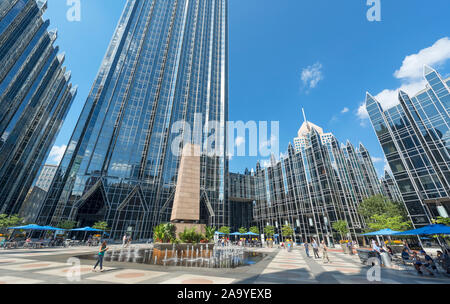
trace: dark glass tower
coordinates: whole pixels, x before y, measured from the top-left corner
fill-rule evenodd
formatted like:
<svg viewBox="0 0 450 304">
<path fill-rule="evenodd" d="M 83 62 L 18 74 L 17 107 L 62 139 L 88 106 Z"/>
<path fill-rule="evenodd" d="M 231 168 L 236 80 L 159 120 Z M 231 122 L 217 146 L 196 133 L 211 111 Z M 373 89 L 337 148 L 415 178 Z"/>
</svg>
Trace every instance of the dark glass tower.
<svg viewBox="0 0 450 304">
<path fill-rule="evenodd" d="M 118 238 L 125 232 L 132 233 L 134 239 L 150 238 L 152 229 L 157 224 L 170 220 L 171 209 L 176 186 L 180 157 L 172 152 L 172 144 L 179 134 L 187 134 L 195 124 L 217 121 L 219 130 L 224 132 L 228 113 L 228 55 L 227 0 L 150 0 L 146 1 L 128 0 L 103 62 L 60 166 L 40 216 L 41 222 L 54 224 L 63 219 L 76 220 L 82 227 L 104 219 L 110 224 L 112 237 Z M 203 135 L 203 145 L 220 147 L 220 153 L 201 156 L 201 199 L 214 209 L 202 217 L 209 224 L 219 226 L 227 223 L 225 203 L 226 175 L 227 170 L 225 136 L 215 136 L 215 143 L 210 142 L 215 130 L 209 129 Z M 174 123 L 184 121 L 176 134 L 171 132 Z"/>
<path fill-rule="evenodd" d="M 270 165 L 266 168 L 262 168 L 258 163 L 255 175 L 249 175 L 242 176 L 239 182 L 239 188 L 234 185 L 230 185 L 230 198 L 240 203 L 242 207 L 244 202 L 253 200 L 253 214 L 254 222 L 262 232 L 266 225 L 275 226 L 277 233 L 281 235 L 281 229 L 283 225 L 288 225 L 295 230 L 294 240 L 300 242 L 309 241 L 313 238 L 326 241 L 330 244 L 336 243 L 340 237 L 332 228 L 333 223 L 340 220 L 345 220 L 348 224 L 350 238 L 356 240 L 366 226 L 364 219 L 359 214 L 357 208 L 359 203 L 371 196 L 381 194 L 389 196 L 382 188 L 369 153 L 362 144 L 356 150 L 350 142 L 342 146 L 332 133 L 324 133 L 321 128 L 305 120 L 300 130 L 298 136 L 295 140 L 295 146 L 289 145 L 286 156 L 277 161 L 273 158 Z M 234 177 L 230 182 L 234 182 L 239 179 Z"/>
<path fill-rule="evenodd" d="M 428 84 L 426 88 L 412 97 L 401 91 L 399 93 L 400 105 L 384 110 L 374 97 L 367 93 L 366 105 L 371 121 L 385 154 L 414 226 L 422 226 L 430 223 L 431 219 L 438 216 L 448 217 L 450 213 L 450 122 L 450 92 L 449 87 L 450 79 L 445 80 L 434 70 L 425 65 L 424 76 Z"/>
<path fill-rule="evenodd" d="M 64 59 L 64 55 L 58 55 L 58 48 L 53 46 L 56 36 L 56 31 L 47 31 L 50 22 L 42 20 L 42 15 L 46 7 L 45 1 L 25 0 L 2 0 L 0 4 L 0 155 L 0 213 L 17 213 L 44 161 L 47 157 L 76 93 L 76 89 L 69 83 L 70 75 L 62 66 Z"/>
</svg>

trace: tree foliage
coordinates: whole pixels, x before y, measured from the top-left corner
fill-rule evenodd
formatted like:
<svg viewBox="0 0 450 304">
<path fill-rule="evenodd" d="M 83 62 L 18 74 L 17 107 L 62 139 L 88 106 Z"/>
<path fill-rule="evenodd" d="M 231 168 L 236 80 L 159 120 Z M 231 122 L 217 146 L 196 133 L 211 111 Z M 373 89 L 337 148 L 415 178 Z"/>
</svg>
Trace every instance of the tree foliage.
<svg viewBox="0 0 450 304">
<path fill-rule="evenodd" d="M 408 218 L 406 209 L 402 203 L 394 202 L 391 201 L 387 198 L 381 195 L 377 195 L 365 199 L 358 207 L 358 211 L 365 219 L 369 227 L 368 232 L 370 232 L 388 228 L 394 230 L 401 231 L 410 229 L 412 226 L 410 221 Z"/>
<path fill-rule="evenodd" d="M 273 237 L 275 233 L 275 227 L 273 226 L 268 226 L 264 227 L 264 232 L 267 237 Z"/>
<path fill-rule="evenodd" d="M 92 228 L 97 229 L 104 231 L 108 231 L 109 230 L 108 225 L 108 223 L 104 221 L 99 221 L 93 224 Z"/>
<path fill-rule="evenodd" d="M 396 231 L 402 231 L 409 230 L 411 227 L 411 223 L 408 221 L 404 221 L 404 219 L 402 216 L 398 216 L 390 217 L 385 214 L 381 214 L 383 215 L 372 215 L 371 220 L 368 224 L 370 231 L 376 231 L 388 228 L 393 230 Z"/>
<path fill-rule="evenodd" d="M 239 233 L 244 234 L 248 232 L 246 228 L 242 227 L 239 229 Z"/>
<path fill-rule="evenodd" d="M 257 234 L 260 234 L 259 228 L 256 226 L 254 226 L 250 228 L 250 232 Z"/>
<path fill-rule="evenodd" d="M 19 215 L 14 215 L 0 214 L 0 229 L 2 230 L 6 230 L 6 228 L 17 226 L 18 226 L 24 223 L 24 219 L 23 218 L 18 216 Z"/>
<path fill-rule="evenodd" d="M 347 222 L 343 220 L 338 220 L 340 221 L 337 221 L 332 224 L 332 228 L 339 233 L 342 239 L 344 239 L 344 237 L 349 231 L 348 227 L 348 223 Z"/>
<path fill-rule="evenodd" d="M 375 195 L 364 200 L 359 204 L 358 209 L 359 213 L 367 220 L 369 221 L 373 215 L 379 215 L 384 214 L 390 217 L 401 216 L 407 219 L 407 211 L 402 203 L 392 202 L 388 198 L 381 195 Z"/>
<path fill-rule="evenodd" d="M 230 234 L 231 230 L 231 228 L 226 226 L 224 226 L 220 228 L 219 231 L 220 232 L 226 234 Z"/>
<path fill-rule="evenodd" d="M 76 221 L 66 220 L 62 221 L 57 225 L 57 229 L 58 228 L 69 230 L 74 229 L 76 227 L 77 223 Z"/>
<path fill-rule="evenodd" d="M 285 237 L 289 237 L 293 236 L 294 232 L 294 231 L 291 226 L 287 225 L 284 225 L 282 228 L 282 235 Z"/>
<path fill-rule="evenodd" d="M 450 218 L 445 218 L 440 216 L 438 217 L 437 218 L 432 220 L 434 224 L 440 224 L 450 226 Z"/>
</svg>

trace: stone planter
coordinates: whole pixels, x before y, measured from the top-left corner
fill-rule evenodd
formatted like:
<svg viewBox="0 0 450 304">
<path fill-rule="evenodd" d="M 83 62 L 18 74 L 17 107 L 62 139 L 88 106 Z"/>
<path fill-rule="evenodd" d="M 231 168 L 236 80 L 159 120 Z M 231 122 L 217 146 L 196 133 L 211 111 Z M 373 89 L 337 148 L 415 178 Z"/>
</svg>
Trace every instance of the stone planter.
<svg viewBox="0 0 450 304">
<path fill-rule="evenodd" d="M 342 248 L 345 254 L 349 254 L 349 247 L 348 249 L 347 244 L 341 244 L 341 248 Z"/>
</svg>

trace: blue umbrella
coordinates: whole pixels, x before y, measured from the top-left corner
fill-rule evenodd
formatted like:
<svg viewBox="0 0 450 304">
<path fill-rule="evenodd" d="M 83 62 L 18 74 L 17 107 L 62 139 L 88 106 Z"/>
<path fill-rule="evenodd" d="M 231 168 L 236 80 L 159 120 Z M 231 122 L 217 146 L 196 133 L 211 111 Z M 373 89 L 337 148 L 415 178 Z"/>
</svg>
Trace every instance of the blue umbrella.
<svg viewBox="0 0 450 304">
<path fill-rule="evenodd" d="M 226 234 L 218 231 L 216 231 L 215 234 L 220 235 L 224 235 Z"/>
<path fill-rule="evenodd" d="M 243 235 L 255 236 L 259 236 L 260 235 L 252 232 L 248 232 Z"/>
<path fill-rule="evenodd" d="M 87 226 L 88 227 L 73 229 L 70 231 L 81 231 L 85 232 L 83 239 L 84 242 L 85 239 L 88 231 L 89 232 L 104 232 L 103 230 L 97 229 Z"/>
<path fill-rule="evenodd" d="M 86 227 L 82 228 L 73 229 L 70 231 L 77 231 L 92 232 L 103 232 L 103 230 L 93 228 L 89 227 Z"/>
<path fill-rule="evenodd" d="M 394 235 L 400 232 L 396 231 L 394 231 L 390 229 L 383 229 L 381 230 L 364 234 L 361 235 L 366 236 L 387 236 Z"/>
<path fill-rule="evenodd" d="M 448 226 L 443 225 L 439 224 L 432 224 L 434 225 L 430 225 L 420 228 L 394 234 L 395 236 L 408 235 L 435 235 L 446 234 L 450 234 L 450 227 Z"/>
<path fill-rule="evenodd" d="M 242 235 L 242 234 L 238 232 L 233 232 L 235 233 L 231 233 L 230 235 L 235 235 L 233 236 L 241 235 Z"/>
<path fill-rule="evenodd" d="M 59 231 L 64 230 L 66 229 L 52 227 L 50 226 L 43 226 L 42 228 L 49 231 Z"/>
<path fill-rule="evenodd" d="M 7 228 L 9 229 L 13 229 L 28 230 L 47 230 L 47 228 L 46 227 L 33 224 L 29 224 L 31 225 L 22 226 L 12 227 Z"/>
</svg>

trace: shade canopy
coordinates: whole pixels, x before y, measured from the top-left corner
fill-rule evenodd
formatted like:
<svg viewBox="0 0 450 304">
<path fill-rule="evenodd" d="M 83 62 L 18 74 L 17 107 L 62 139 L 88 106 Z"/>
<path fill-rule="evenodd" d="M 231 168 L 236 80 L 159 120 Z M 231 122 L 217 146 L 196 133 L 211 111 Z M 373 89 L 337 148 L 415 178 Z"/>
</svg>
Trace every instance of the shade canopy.
<svg viewBox="0 0 450 304">
<path fill-rule="evenodd" d="M 216 231 L 215 234 L 220 235 L 224 235 L 226 234 L 218 231 Z"/>
<path fill-rule="evenodd" d="M 230 235 L 235 235 L 233 236 L 241 235 L 242 235 L 242 234 L 238 232 L 233 232 L 235 233 L 231 233 Z"/>
<path fill-rule="evenodd" d="M 77 231 L 92 232 L 103 232 L 103 230 L 93 228 L 89 227 L 86 227 L 82 228 L 73 229 L 70 231 Z"/>
<path fill-rule="evenodd" d="M 259 236 L 260 235 L 252 232 L 248 232 L 243 235 L 255 236 Z"/>
<path fill-rule="evenodd" d="M 432 225 L 431 225 L 416 229 L 403 232 L 400 232 L 393 235 L 397 236 L 416 235 L 433 235 L 446 234 L 450 234 L 450 227 L 448 226 L 443 225 L 439 224 L 434 224 Z"/>
<path fill-rule="evenodd" d="M 41 226 L 33 224 L 31 224 L 29 225 L 13 227 L 9 227 L 8 229 L 12 229 L 29 230 L 42 230 L 40 231 L 49 230 L 45 226 Z"/>
<path fill-rule="evenodd" d="M 66 229 L 52 227 L 50 226 L 43 226 L 42 228 L 46 229 L 44 230 L 53 231 L 59 231 L 64 230 Z"/>
<path fill-rule="evenodd" d="M 390 229 L 383 229 L 381 230 L 364 234 L 361 235 L 366 236 L 387 236 L 394 235 L 400 232 L 396 231 L 394 231 Z"/>
</svg>

